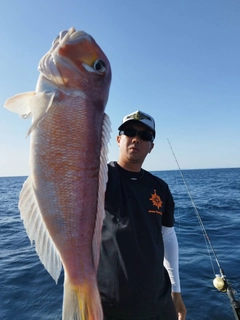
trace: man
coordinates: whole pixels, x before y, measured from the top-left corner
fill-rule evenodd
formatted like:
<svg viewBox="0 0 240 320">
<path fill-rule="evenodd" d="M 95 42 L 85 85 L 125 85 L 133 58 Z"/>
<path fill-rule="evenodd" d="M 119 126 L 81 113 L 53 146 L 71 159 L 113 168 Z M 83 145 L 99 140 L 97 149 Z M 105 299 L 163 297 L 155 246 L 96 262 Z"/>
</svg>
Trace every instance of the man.
<svg viewBox="0 0 240 320">
<path fill-rule="evenodd" d="M 142 165 L 147 154 L 151 152 L 154 146 L 153 142 L 156 134 L 154 118 L 143 112 L 137 111 L 124 117 L 119 129 L 117 140 L 120 152 L 118 162 L 113 162 L 108 165 L 109 175 L 105 199 L 105 208 L 106 216 L 103 223 L 101 252 L 98 273 L 98 284 L 102 302 L 104 316 L 104 320 L 184 320 L 186 316 L 186 309 L 181 297 L 178 270 L 178 246 L 174 226 L 174 203 L 167 184 L 157 177 L 142 169 Z M 163 267 L 163 261 L 168 271 Z M 172 283 L 172 291 L 171 289 L 170 278 Z"/>
</svg>

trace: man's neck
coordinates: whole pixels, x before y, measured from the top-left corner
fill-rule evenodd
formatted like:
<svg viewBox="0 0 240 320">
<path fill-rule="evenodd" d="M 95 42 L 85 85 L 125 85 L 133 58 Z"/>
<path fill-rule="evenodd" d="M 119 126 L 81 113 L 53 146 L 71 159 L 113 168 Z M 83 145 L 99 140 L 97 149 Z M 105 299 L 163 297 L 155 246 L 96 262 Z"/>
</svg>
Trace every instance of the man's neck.
<svg viewBox="0 0 240 320">
<path fill-rule="evenodd" d="M 141 164 L 136 162 L 127 162 L 123 161 L 120 159 L 119 158 L 118 162 L 117 162 L 119 166 L 126 170 L 134 172 L 140 172 L 141 170 Z"/>
</svg>

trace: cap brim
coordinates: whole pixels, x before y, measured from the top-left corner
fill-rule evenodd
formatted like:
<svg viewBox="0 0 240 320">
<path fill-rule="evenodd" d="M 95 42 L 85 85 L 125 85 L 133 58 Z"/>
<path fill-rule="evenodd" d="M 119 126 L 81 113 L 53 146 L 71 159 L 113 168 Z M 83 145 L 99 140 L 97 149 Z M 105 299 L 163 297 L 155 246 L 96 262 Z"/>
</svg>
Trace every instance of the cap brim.
<svg viewBox="0 0 240 320">
<path fill-rule="evenodd" d="M 126 127 L 133 123 L 140 124 L 144 126 L 152 132 L 155 139 L 155 130 L 154 130 L 150 127 L 144 123 L 140 122 L 142 121 L 136 120 L 129 120 L 121 124 L 118 128 L 119 131 L 123 130 Z"/>
</svg>

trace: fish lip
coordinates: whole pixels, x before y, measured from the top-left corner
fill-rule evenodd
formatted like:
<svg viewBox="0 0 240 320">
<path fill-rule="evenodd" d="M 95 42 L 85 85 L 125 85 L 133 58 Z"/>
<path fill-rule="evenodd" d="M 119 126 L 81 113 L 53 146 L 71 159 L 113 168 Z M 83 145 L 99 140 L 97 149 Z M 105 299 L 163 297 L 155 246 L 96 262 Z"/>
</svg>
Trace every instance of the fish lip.
<svg viewBox="0 0 240 320">
<path fill-rule="evenodd" d="M 60 46 L 65 45 L 69 42 L 71 42 L 71 44 L 75 44 L 74 43 L 79 41 L 79 39 L 83 39 L 90 38 L 92 37 L 84 31 L 80 30 L 76 31 L 74 27 L 72 27 L 67 31 L 68 30 L 61 31 L 57 37 L 55 39 L 52 44 L 52 47 L 53 51 L 56 47 L 57 46 L 62 47 Z"/>
<path fill-rule="evenodd" d="M 74 43 L 79 41 L 79 39 L 83 39 L 90 38 L 92 37 L 87 33 L 81 30 L 77 31 L 76 30 L 74 31 L 69 34 L 69 38 L 67 39 L 70 39 L 72 45 L 73 43 L 74 45 Z"/>
<path fill-rule="evenodd" d="M 70 39 L 68 38 L 74 39 L 74 35 L 79 34 L 79 31 L 76 31 L 74 27 L 72 27 L 68 30 L 65 30 L 61 31 L 57 37 L 53 40 L 51 49 L 50 50 L 50 51 L 54 51 L 60 44 L 60 43 L 64 43 L 64 44 Z M 83 30 L 82 33 L 84 33 Z"/>
</svg>

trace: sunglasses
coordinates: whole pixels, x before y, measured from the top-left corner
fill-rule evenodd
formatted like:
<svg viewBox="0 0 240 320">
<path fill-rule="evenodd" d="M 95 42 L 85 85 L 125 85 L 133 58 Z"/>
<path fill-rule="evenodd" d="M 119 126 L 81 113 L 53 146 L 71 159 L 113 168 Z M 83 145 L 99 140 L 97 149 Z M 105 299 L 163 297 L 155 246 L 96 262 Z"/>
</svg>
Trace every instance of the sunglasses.
<svg viewBox="0 0 240 320">
<path fill-rule="evenodd" d="M 133 128 L 127 128 L 119 132 L 119 135 L 125 135 L 129 137 L 134 137 L 138 135 L 141 139 L 145 141 L 149 141 L 153 142 L 154 141 L 154 137 L 153 136 L 150 132 L 146 131 L 138 131 Z"/>
</svg>

